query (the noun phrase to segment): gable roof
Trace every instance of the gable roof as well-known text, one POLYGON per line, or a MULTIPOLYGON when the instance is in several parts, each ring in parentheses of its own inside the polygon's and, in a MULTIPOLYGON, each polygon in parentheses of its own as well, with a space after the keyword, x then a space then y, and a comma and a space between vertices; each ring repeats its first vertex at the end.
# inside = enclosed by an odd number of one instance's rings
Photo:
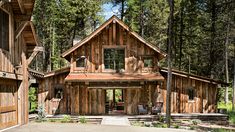
POLYGON ((155 51, 159 53, 159 58, 161 59, 165 58, 167 54, 160 50, 159 48, 152 44, 148 42, 143 38, 135 32, 131 31, 129 27, 116 16, 114 15, 93 32, 88 36, 84 39, 79 42, 69 49, 62 54, 63 59, 64 58, 67 58, 69 54, 70 54, 78 48, 90 40, 101 31, 107 26, 114 21, 116 22, 129 32, 129 33, 135 37, 140 41, 145 44, 149 47, 155 51))

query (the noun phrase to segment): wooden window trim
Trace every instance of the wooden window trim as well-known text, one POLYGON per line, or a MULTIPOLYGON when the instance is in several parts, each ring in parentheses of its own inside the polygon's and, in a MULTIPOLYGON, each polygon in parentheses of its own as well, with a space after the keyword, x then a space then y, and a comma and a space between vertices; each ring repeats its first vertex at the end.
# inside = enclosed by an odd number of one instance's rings
POLYGON ((154 68, 154 56, 150 55, 146 55, 142 56, 142 59, 144 64, 144 68, 154 68), (145 64, 145 60, 144 62, 145 58, 151 58, 152 60, 152 66, 150 67, 146 67, 145 64))
POLYGON ((77 67, 77 60, 75 60, 75 65, 76 63, 75 68, 76 69, 84 69, 85 68, 87 64, 86 64, 88 60, 87 61, 87 57, 81 59, 84 59, 84 66, 82 68, 81 66, 77 67))
POLYGON ((127 47, 124 45, 103 45, 102 48, 102 71, 104 72, 113 73, 114 73, 118 70, 109 69, 105 69, 104 60, 104 49, 113 49, 111 48, 118 49, 124 49, 124 72, 126 68, 125 64, 125 60, 127 53, 127 49, 126 51, 127 47))
POLYGON ((11 28, 11 20, 12 22, 11 13, 9 11, 1 7, 0 6, 0 10, 6 13, 7 15, 8 13, 8 50, 1 48, 0 49, 3 53, 8 54, 10 54, 11 48, 11 36, 12 38, 11 34, 12 34, 11 30, 10 26, 11 28))
POLYGON ((55 85, 54 86, 54 90, 53 88, 54 92, 53 99, 63 99, 64 97, 64 84, 57 84, 55 85), (55 93, 56 89, 62 90, 61 91, 60 95, 61 93, 61 97, 59 98, 56 97, 56 94, 58 93, 55 93))
POLYGON ((195 102, 195 94, 196 92, 194 87, 190 87, 188 88, 187 88, 188 102, 195 102), (189 92, 189 90, 192 90, 193 92, 193 99, 190 99, 189 95, 190 97, 189 92))

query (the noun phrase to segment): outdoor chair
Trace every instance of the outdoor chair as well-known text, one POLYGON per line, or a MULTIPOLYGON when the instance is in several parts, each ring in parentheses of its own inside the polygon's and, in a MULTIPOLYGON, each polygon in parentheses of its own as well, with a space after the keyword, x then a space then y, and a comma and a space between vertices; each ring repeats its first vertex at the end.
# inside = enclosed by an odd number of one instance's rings
POLYGON ((138 105, 138 110, 139 114, 147 114, 148 113, 147 109, 144 108, 143 105, 138 105))
POLYGON ((156 114, 161 113, 163 103, 162 105, 162 102, 158 102, 157 101, 156 106, 155 105, 152 109, 152 114, 156 114))

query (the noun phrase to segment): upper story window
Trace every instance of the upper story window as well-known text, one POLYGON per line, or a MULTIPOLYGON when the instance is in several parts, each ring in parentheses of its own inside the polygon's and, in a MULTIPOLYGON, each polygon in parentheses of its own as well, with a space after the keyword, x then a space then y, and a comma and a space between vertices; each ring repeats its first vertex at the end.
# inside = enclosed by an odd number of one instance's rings
POLYGON ((9 51, 9 17, 8 13, 7 13, 2 10, 0 10, 0 48, 5 49, 3 50, 9 51))
POLYGON ((77 58, 76 61, 76 67, 85 67, 86 63, 86 57, 85 56, 81 56, 77 58))
POLYGON ((125 49, 123 48, 106 48, 108 49, 104 49, 104 63, 105 69, 109 69, 118 70, 125 69, 125 49))
POLYGON ((144 67, 153 67, 153 57, 145 57, 143 58, 144 60, 144 67))
POLYGON ((189 88, 187 89, 189 100, 190 101, 194 100, 195 93, 194 88, 189 88))

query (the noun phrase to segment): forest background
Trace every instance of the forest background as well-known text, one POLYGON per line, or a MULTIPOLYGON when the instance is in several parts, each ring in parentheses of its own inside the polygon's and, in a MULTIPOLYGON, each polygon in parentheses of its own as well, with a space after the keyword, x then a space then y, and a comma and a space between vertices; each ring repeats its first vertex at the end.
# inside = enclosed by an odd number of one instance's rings
MULTIPOLYGON (((77 39, 81 40, 92 32, 113 14, 118 16, 122 20, 134 31, 153 44, 159 47, 167 53, 168 30, 169 6, 167 0, 36 0, 34 12, 32 19, 36 27, 36 30, 40 40, 45 49, 45 51, 37 55, 36 58, 30 67, 38 71, 47 72, 61 68, 69 65, 67 61, 59 56, 65 51, 73 45, 73 40, 77 39)), ((217 96, 218 102, 224 102, 229 104, 232 99, 232 83, 235 78, 235 22, 235 0, 175 0, 174 7, 173 37, 174 42, 172 46, 172 58, 171 60, 173 69, 175 69, 202 76, 214 79, 219 79, 230 84, 227 88, 221 88, 217 96)), ((160 65, 163 67, 167 66, 166 61, 162 61, 160 65)))

